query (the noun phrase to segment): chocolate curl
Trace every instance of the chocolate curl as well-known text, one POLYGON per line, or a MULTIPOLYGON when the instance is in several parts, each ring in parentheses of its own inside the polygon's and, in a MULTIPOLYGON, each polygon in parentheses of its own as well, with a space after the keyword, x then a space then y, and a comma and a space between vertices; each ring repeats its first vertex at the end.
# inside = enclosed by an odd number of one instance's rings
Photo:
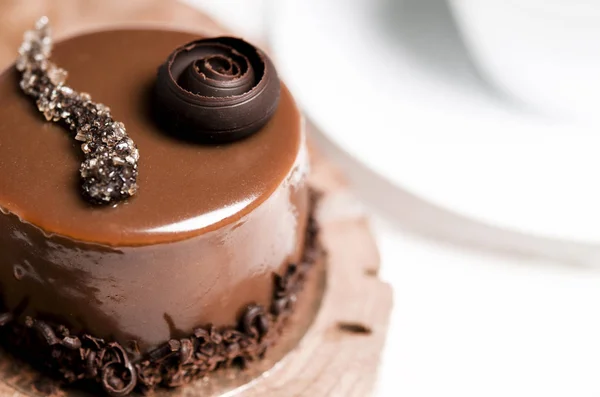
POLYGON ((183 366, 184 365, 192 361, 194 352, 194 345, 191 339, 187 338, 185 338, 180 340, 180 347, 179 354, 180 362, 183 366))
POLYGON ((269 329, 269 320, 265 311, 263 307, 259 305, 249 305, 244 314, 242 318, 242 327, 245 332, 249 335, 256 338, 261 338, 266 335, 269 329))
POLYGON ((278 105, 280 93, 280 82, 274 66, 269 58, 261 51, 243 40, 231 37, 220 37, 194 41, 176 49, 159 69, 155 89, 156 111, 160 121, 174 134, 210 143, 235 141, 254 133, 264 126, 273 115, 278 105))
POLYGON ((129 360, 128 356, 124 349, 117 343, 111 343, 109 349, 111 349, 111 356, 115 356, 115 358, 107 363, 102 368, 102 385, 105 391, 112 396, 120 397, 127 395, 133 391, 137 383, 137 372, 134 366, 129 360))
POLYGON ((60 344, 66 348, 72 350, 77 350, 81 348, 81 342, 79 338, 75 336, 66 336, 61 340, 60 344))
POLYGON ((35 329, 38 333, 42 339, 44 339, 49 346, 52 346, 60 343, 60 339, 56 335, 51 326, 44 322, 45 321, 31 319, 30 317, 27 317, 25 322, 27 327, 35 329))
POLYGON ((181 343, 177 340, 172 339, 165 343, 149 353, 148 356, 149 359, 155 361, 161 361, 171 356, 179 351, 181 347, 181 343))

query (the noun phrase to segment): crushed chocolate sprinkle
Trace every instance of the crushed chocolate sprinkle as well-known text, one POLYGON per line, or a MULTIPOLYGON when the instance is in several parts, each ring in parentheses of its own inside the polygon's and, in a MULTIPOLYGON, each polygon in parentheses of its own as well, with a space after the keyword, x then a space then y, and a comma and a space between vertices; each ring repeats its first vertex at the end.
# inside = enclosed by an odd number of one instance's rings
MULTIPOLYGON (((274 345, 292 314, 297 295, 302 289, 308 272, 325 253, 318 240, 319 229, 314 214, 319 195, 312 191, 311 198, 311 210, 308 222, 302 260, 297 264, 289 264, 283 275, 274 275, 274 289, 271 307, 266 308, 256 304, 249 304, 240 318, 238 325, 219 328, 211 325, 196 328, 188 337, 181 339, 171 339, 148 353, 142 355, 134 341, 127 344, 127 349, 116 342, 104 340, 87 334, 71 335, 67 327, 27 316, 20 322, 14 321, 11 313, 0 314, 0 343, 10 352, 45 370, 67 384, 82 382, 100 387, 110 396, 125 396, 135 391, 146 394, 159 387, 171 388, 181 386, 203 377, 213 371, 237 365, 243 368, 252 362, 262 359, 270 347, 274 345)), ((370 332, 354 325, 346 326, 353 332, 370 332)))
POLYGON ((66 84, 67 72, 50 61, 53 42, 50 32, 49 19, 43 16, 36 24, 35 29, 26 32, 16 63, 17 70, 21 72, 20 86, 23 92, 34 99, 38 109, 44 116, 47 121, 60 122, 66 125, 73 133, 75 140, 81 142, 81 149, 84 155, 84 160, 80 166, 81 188, 84 197, 94 204, 115 204, 136 194, 138 187, 137 183, 139 152, 135 143, 127 134, 124 124, 113 119, 109 108, 103 104, 93 102, 90 94, 77 92, 66 84))

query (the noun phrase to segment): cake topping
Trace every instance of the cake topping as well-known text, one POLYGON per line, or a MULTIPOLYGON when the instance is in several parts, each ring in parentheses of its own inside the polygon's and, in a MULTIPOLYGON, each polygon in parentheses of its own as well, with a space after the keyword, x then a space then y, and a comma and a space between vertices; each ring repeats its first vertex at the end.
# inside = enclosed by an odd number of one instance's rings
POLYGON ((197 140, 211 142, 231 142, 245 137, 256 132, 267 123, 276 110, 279 101, 280 85, 276 71, 270 59, 259 49, 240 39, 229 37, 220 37, 194 41, 176 49, 159 69, 156 84, 155 96, 158 115, 162 123, 172 132, 197 140))
POLYGON ((34 30, 26 32, 20 49, 16 67, 22 74, 20 86, 24 93, 34 98, 38 108, 48 121, 62 122, 74 132, 74 138, 82 143, 81 148, 84 154, 84 160, 80 167, 83 196, 95 204, 113 204, 134 195, 138 188, 137 181, 139 152, 133 140, 129 138, 123 124, 113 119, 107 106, 93 102, 89 94, 79 93, 65 85, 67 73, 49 60, 53 48, 48 18, 44 17, 37 22, 34 30))

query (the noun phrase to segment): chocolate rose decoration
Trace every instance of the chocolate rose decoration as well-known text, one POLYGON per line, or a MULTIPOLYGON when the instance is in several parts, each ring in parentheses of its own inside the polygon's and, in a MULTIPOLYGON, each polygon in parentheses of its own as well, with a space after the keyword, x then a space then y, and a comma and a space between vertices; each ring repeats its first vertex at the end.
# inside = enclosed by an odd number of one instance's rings
POLYGON ((277 108, 280 92, 280 83, 275 69, 270 59, 261 51, 243 40, 230 37, 219 37, 194 41, 176 49, 159 69, 155 89, 156 111, 161 122, 173 132, 194 139, 211 142, 229 142, 243 138, 256 132, 268 122, 277 108))

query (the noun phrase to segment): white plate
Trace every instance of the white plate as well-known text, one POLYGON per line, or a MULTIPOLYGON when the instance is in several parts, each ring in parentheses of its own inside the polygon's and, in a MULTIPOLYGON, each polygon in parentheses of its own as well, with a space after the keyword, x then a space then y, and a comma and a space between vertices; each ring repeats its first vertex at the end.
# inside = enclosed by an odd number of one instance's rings
POLYGON ((447 7, 440 2, 413 0, 279 0, 272 3, 269 40, 280 72, 311 119, 336 143, 348 153, 391 182, 445 208, 492 225, 541 236, 587 242, 600 242, 600 195, 596 175, 600 167, 600 130, 566 123, 550 115, 537 114, 493 91, 475 72, 450 21, 447 7))

